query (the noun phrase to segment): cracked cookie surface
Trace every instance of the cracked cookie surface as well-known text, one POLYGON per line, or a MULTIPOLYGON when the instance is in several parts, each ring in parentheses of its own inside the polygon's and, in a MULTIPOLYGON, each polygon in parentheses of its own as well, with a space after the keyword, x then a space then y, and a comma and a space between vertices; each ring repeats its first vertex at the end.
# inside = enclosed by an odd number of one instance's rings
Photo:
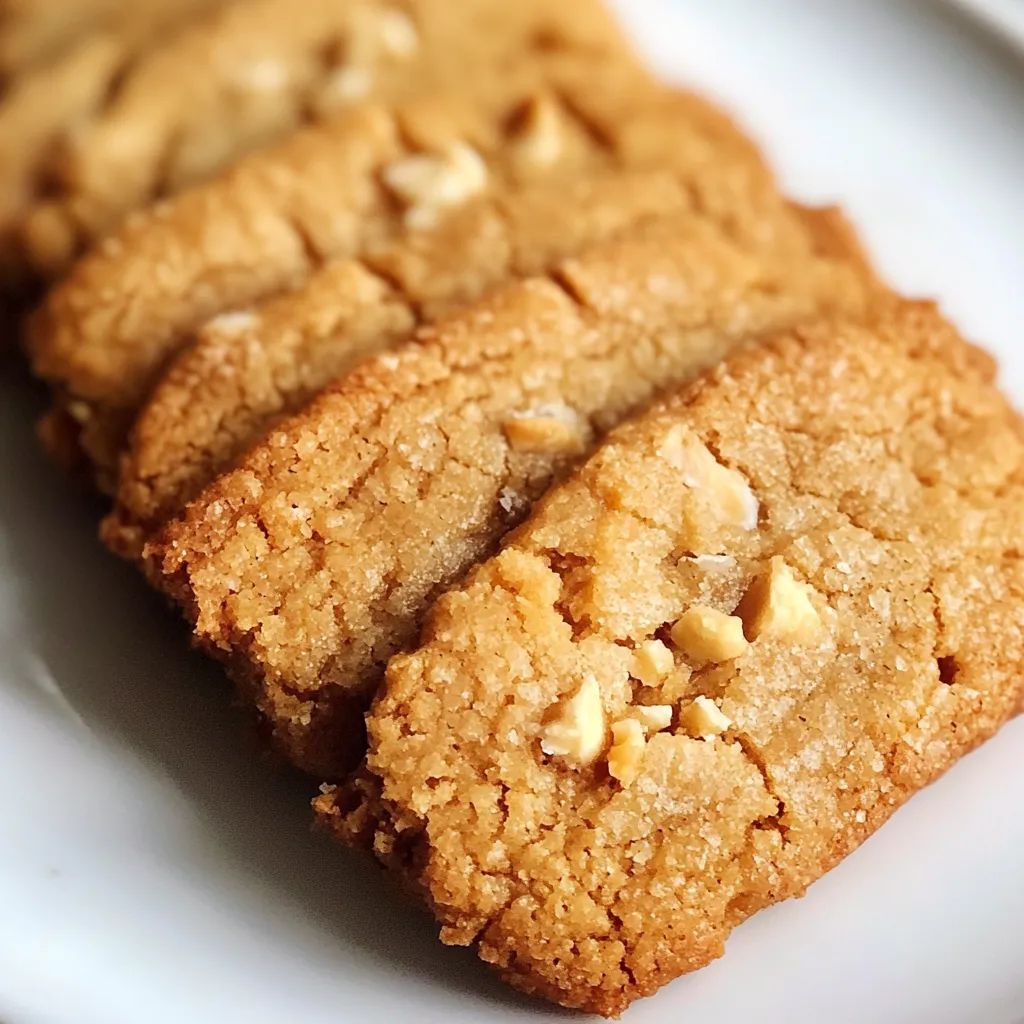
POLYGON ((1019 706, 1024 664, 1024 428, 993 384, 992 360, 967 344, 928 306, 906 305, 868 326, 819 323, 741 353, 651 412, 616 431, 583 468, 547 495, 497 555, 434 605, 417 650, 394 659, 369 719, 370 751, 362 773, 318 800, 319 816, 343 841, 372 851, 427 899, 449 943, 472 944, 511 984, 569 1006, 616 1016, 634 999, 722 954, 729 930, 769 904, 798 895, 879 827, 902 802, 996 730, 1019 706), (739 644, 686 650, 688 631, 674 628, 697 608, 740 621, 739 644), (757 506, 753 521, 729 515, 730 494, 743 487, 757 506), (671 658, 636 658, 653 643, 671 658))
MULTIPOLYGON (((670 169, 692 194, 694 205, 766 245, 784 245, 787 231, 792 245, 802 245, 803 234, 776 212, 784 203, 754 146, 722 115, 693 96, 652 87, 613 89, 605 62, 590 69, 603 86, 565 83, 552 93, 508 75, 501 85, 502 99, 489 106, 478 97, 438 96, 393 107, 366 105, 241 163, 230 173, 136 219, 78 264, 71 276, 52 291, 29 333, 29 348, 35 370, 55 386, 55 418, 72 420, 103 488, 111 488, 130 424, 172 357, 206 319, 301 285, 330 259, 363 254, 407 233, 409 215, 418 227, 432 211, 439 221, 490 195, 499 198, 524 182, 548 180, 574 187, 587 176, 615 170, 670 169), (537 132, 548 133, 553 110, 561 141, 554 157, 542 146, 539 166, 534 147, 521 148, 537 132), (549 116, 531 117, 539 101, 549 116)), ((525 62, 534 78, 560 74, 564 58, 525 62)), ((403 278, 417 272, 412 258, 392 270, 403 278)), ((501 260, 501 249, 480 247, 489 261, 501 260)))
POLYGON ((158 534, 145 551, 148 572, 194 619, 199 642, 226 661, 250 701, 269 719, 277 745, 294 761, 322 778, 337 778, 363 751, 362 715, 390 656, 415 640, 422 613, 432 599, 483 557, 559 475, 575 464, 604 432, 663 388, 687 380, 759 331, 786 326, 819 311, 863 312, 880 292, 859 256, 840 244, 849 237, 836 214, 786 207, 787 229, 803 233, 803 251, 733 238, 716 218, 693 211, 658 219, 559 264, 550 275, 511 285, 417 333, 415 340, 363 364, 271 434, 158 534))

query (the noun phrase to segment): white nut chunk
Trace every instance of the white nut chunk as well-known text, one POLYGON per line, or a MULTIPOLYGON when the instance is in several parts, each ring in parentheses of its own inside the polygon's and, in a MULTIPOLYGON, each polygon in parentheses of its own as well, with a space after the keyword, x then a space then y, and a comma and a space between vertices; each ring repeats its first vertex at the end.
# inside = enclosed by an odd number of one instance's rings
POLYGON ((385 185, 407 204, 406 225, 413 229, 425 228, 435 224, 440 210, 461 204, 484 191, 487 186, 488 174, 486 163, 476 150, 464 142, 457 141, 450 144, 443 154, 435 155, 420 154, 394 162, 385 168, 382 175, 385 185))
POLYGON ((535 454, 582 453, 584 446, 584 438, 579 415, 570 406, 543 406, 534 410, 516 413, 502 425, 510 447, 515 451, 535 454))
POLYGON ((631 675, 646 686, 656 687, 672 672, 675 666, 673 654, 661 640, 651 639, 640 644, 634 652, 631 675))
POLYGON ((379 23, 379 35, 382 48, 389 56, 401 59, 411 57, 419 48, 419 36, 416 26, 410 17, 402 11, 392 9, 381 13, 379 23))
POLYGON ((705 606, 693 606, 671 628, 671 638, 688 660, 696 662, 722 662, 741 657, 750 646, 744 634, 744 624, 742 619, 705 606))
POLYGON ((797 581, 790 567, 779 557, 772 559, 766 571, 754 580, 736 611, 743 620, 746 636, 753 640, 763 637, 801 641, 811 639, 820 628, 821 620, 809 596, 812 588, 797 581))
POLYGON ((575 696, 566 701, 558 718, 546 726, 542 732, 541 749, 545 754, 563 758, 577 766, 587 766, 595 761, 604 747, 606 734, 605 719, 599 686, 593 675, 587 675, 575 696))
POLYGON ((551 98, 543 96, 533 97, 525 110, 520 127, 513 145, 514 159, 521 170, 548 170, 560 160, 564 147, 564 129, 558 107, 551 98))
POLYGON ((750 531, 757 527, 759 504, 746 479, 737 471, 721 464, 704 444, 687 427, 675 426, 666 436, 658 453, 683 474, 683 481, 689 488, 704 492, 707 501, 715 509, 720 520, 725 524, 750 531))
POLYGON ((646 745, 646 741, 641 723, 635 719, 629 718, 612 724, 612 733, 613 741, 608 756, 608 768, 610 776, 620 782, 623 787, 629 787, 635 780, 642 764, 646 745))
POLYGON ((629 716, 639 722, 645 733, 649 735, 662 731, 670 726, 673 712, 672 705, 637 705, 630 709, 629 716))
POLYGON ((680 723, 691 737, 701 739, 710 740, 724 733, 732 724, 730 720, 718 707, 713 701, 704 696, 699 696, 680 713, 680 723))

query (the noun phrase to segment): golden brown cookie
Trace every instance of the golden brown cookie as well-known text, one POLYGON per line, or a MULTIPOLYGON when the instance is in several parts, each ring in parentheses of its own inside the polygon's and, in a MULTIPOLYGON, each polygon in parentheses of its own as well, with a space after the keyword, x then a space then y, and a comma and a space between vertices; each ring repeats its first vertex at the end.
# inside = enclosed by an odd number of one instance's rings
POLYGON ((63 271, 84 247, 110 231, 126 214, 207 178, 250 151, 276 141, 302 125, 364 100, 397 101, 443 89, 466 92, 485 101, 513 80, 535 81, 542 66, 578 67, 582 59, 608 63, 607 73, 613 79, 628 67, 640 76, 627 45, 598 0, 576 0, 567 6, 532 0, 511 5, 491 0, 246 0, 197 22, 121 70, 117 85, 49 163, 47 189, 21 220, 21 255, 37 273, 50 278, 63 271))
POLYGON ((392 108, 366 105, 320 128, 310 129, 267 154, 258 154, 218 180, 138 218, 78 265, 72 275, 53 291, 34 324, 29 345, 35 369, 55 385, 58 416, 78 421, 81 445, 97 467, 101 485, 110 488, 130 424, 175 352, 205 319, 302 284, 329 259, 366 252, 484 198, 535 180, 572 184, 587 176, 616 169, 671 168, 692 191, 695 203, 735 231, 793 230, 785 218, 764 219, 765 208, 783 203, 756 149, 727 119, 695 97, 652 87, 594 93, 594 86, 565 86, 556 93, 512 90, 495 110, 481 107, 475 97, 434 97, 392 108))
POLYGON ((0 80, 10 80, 27 69, 66 58, 81 39, 94 31, 149 35, 157 25, 168 24, 184 12, 211 6, 211 0, 0 0, 0 80))
POLYGON ((608 172, 567 181, 516 184, 461 207, 430 230, 414 231, 367 253, 360 261, 340 261, 326 265, 301 289, 243 311, 226 313, 205 326, 164 375, 137 421, 121 465, 115 509, 104 523, 103 537, 113 549, 127 558, 138 558, 146 537, 196 495, 283 415, 294 411, 360 359, 408 338, 414 328, 508 280, 546 272, 555 262, 654 216, 671 216, 693 207, 693 195, 684 177, 668 171, 608 172))
POLYGON ((730 929, 769 904, 799 895, 885 822, 898 806, 992 733, 1012 714, 1024 689, 1024 565, 1019 556, 1024 516, 1024 428, 992 382, 993 365, 927 306, 909 306, 871 326, 818 324, 739 355, 649 414, 618 430, 578 473, 546 497, 498 555, 435 605, 416 651, 392 660, 381 696, 369 716, 370 752, 362 774, 317 801, 321 817, 343 840, 371 850, 427 900, 449 944, 471 945, 513 985, 569 1006, 614 1017, 636 999, 721 955, 730 929))
POLYGON ((34 49, 27 40, 59 42, 43 29, 66 29, 67 37, 52 55, 12 78, 0 98, 0 290, 8 296, 20 296, 33 278, 20 254, 20 219, 50 186, 51 164, 56 152, 102 107, 130 66, 148 49, 154 39, 228 0, 152 0, 129 4, 68 4, 63 2, 51 11, 49 3, 25 4, 5 13, 8 20, 0 23, 0 67, 8 50, 12 63, 19 48, 25 46, 24 56, 34 49))
POLYGON ((774 250, 730 237, 714 217, 688 212, 652 222, 557 266, 550 275, 510 286, 418 333, 416 340, 364 364, 271 434, 232 471, 215 482, 147 547, 148 570, 155 584, 169 592, 194 619, 199 642, 226 661, 248 700, 270 720, 278 746, 297 763, 323 778, 336 778, 362 751, 362 714, 390 656, 416 639, 422 612, 433 598, 482 558, 556 478, 578 461, 600 435, 663 388, 690 378, 754 333, 792 323, 819 310, 864 310, 878 291, 856 255, 836 253, 835 215, 789 208, 775 213, 802 227, 803 251, 794 250, 790 231, 779 231, 788 244, 774 250))
MULTIPOLYGON (((299 285, 328 258, 353 255, 497 186, 512 176, 575 176, 610 165, 651 167, 673 152, 708 165, 715 153, 723 160, 723 184, 710 186, 709 202, 727 203, 742 174, 770 189, 770 178, 753 146, 726 118, 694 97, 667 93, 649 82, 627 53, 616 55, 594 38, 598 24, 587 12, 596 0, 564 7, 516 5, 501 53, 464 36, 462 20, 452 24, 447 0, 420 0, 418 65, 392 80, 390 92, 422 92, 464 45, 477 56, 458 65, 468 75, 481 55, 494 57, 466 79, 475 85, 397 105, 360 105, 243 162, 208 184, 137 215, 95 249, 50 296, 29 331, 28 347, 38 373, 54 382, 58 417, 81 425, 81 447, 98 466, 101 484, 109 490, 128 426, 168 359, 190 331, 217 313, 299 285), (641 106, 647 111, 630 130, 614 134, 612 125, 641 106), (644 125, 679 131, 679 139, 642 136, 644 125), (425 15, 439 5, 429 35, 425 15), (454 35, 450 42, 435 38, 443 27, 454 35), (627 149, 613 148, 619 135, 627 149)), ((464 14, 474 5, 489 9, 495 0, 463 0, 464 14)))

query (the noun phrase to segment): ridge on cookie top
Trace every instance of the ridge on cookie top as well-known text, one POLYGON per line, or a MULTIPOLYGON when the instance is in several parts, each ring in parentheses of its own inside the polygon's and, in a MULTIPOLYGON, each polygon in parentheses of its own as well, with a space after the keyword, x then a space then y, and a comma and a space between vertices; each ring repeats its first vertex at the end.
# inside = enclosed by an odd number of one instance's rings
POLYGON ((869 325, 821 321, 731 357, 699 381, 613 433, 588 463, 544 498, 501 550, 434 605, 416 650, 394 658, 368 720, 370 750, 362 771, 318 799, 319 817, 341 840, 372 852, 426 900, 450 944, 471 945, 507 982, 565 1005, 615 1017, 635 999, 721 955, 730 929, 771 903, 797 896, 881 826, 900 804, 990 735, 1018 709, 1024 692, 1024 567, 1018 553, 1024 518, 1024 426, 994 385, 992 361, 967 343, 929 306, 906 304, 869 325))

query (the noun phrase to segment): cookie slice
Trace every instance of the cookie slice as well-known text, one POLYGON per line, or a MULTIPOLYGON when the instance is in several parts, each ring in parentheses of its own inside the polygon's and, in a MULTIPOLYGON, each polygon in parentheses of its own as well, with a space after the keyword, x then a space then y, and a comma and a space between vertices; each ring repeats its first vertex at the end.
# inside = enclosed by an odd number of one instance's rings
MULTIPOLYGON (((116 88, 128 65, 147 49, 154 38, 216 6, 223 6, 224 0, 152 0, 146 3, 117 6, 118 10, 76 8, 73 4, 65 11, 64 27, 77 30, 66 46, 48 60, 13 78, 0 101, 0 286, 7 297, 19 297, 29 288, 33 278, 20 255, 19 223, 26 210, 49 186, 49 167, 55 151, 77 131, 116 88)), ((54 13, 41 6, 36 10, 22 10, 21 30, 8 24, 6 37, 0 28, 0 62, 6 44, 17 49, 13 39, 21 39, 34 23, 40 32, 54 13), (40 18, 38 25, 30 15, 40 18)))
POLYGON ((395 101, 444 89, 465 91, 485 102, 512 81, 535 81, 544 67, 559 66, 569 71, 583 59, 607 63, 612 78, 628 66, 640 74, 623 38, 598 0, 556 6, 540 0, 511 5, 493 0, 353 0, 247 0, 191 26, 121 70, 117 85, 50 164, 46 191, 24 216, 21 227, 22 254, 32 268, 45 277, 55 277, 91 242, 109 232, 127 213, 208 177, 246 153, 281 138, 301 125, 363 100, 395 101))
MULTIPOLYGON (((596 91, 596 81, 547 92, 510 86, 503 103, 481 108, 476 97, 443 95, 395 107, 363 106, 322 127, 307 130, 273 150, 255 156, 212 183, 137 218, 78 265, 70 277, 52 292, 32 328, 29 346, 35 370, 55 385, 57 405, 51 425, 71 420, 79 426, 79 443, 95 465, 101 486, 110 490, 129 426, 174 353, 205 319, 301 285, 330 258, 357 255, 491 194, 499 194, 526 180, 574 183, 582 177, 616 169, 670 168, 693 191, 695 202, 737 232, 792 231, 791 222, 779 216, 766 220, 764 210, 784 205, 754 146, 725 118, 693 96, 653 88, 596 91)), ((604 79, 603 63, 592 74, 604 79)), ((559 49, 556 67, 566 67, 559 49)))
POLYGON ((278 746, 295 762, 323 778, 336 778, 363 752, 362 715, 390 656, 415 641, 422 613, 432 599, 484 556, 556 478, 577 461, 602 433, 663 388, 690 378, 756 332, 785 325, 823 309, 862 310, 878 292, 857 255, 838 255, 832 215, 789 209, 789 217, 804 230, 803 253, 740 244, 705 214, 686 213, 642 225, 628 235, 559 264, 552 274, 508 287, 419 333, 416 341, 364 364, 270 436, 158 535, 146 550, 149 575, 193 617, 199 642, 225 660, 248 700, 269 720, 278 746))
POLYGON ((66 59, 80 41, 91 32, 98 31, 146 35, 161 23, 166 24, 182 12, 212 6, 208 0, 61 0, 0 0, 0 78, 8 81, 33 67, 66 59))
POLYGON ((993 362, 960 339, 931 307, 909 306, 870 326, 820 324, 733 357, 706 378, 616 433, 575 476, 549 494, 498 554, 435 605, 416 651, 392 660, 381 696, 369 716, 370 754, 357 779, 318 800, 321 818, 347 843, 369 849, 427 899, 450 944, 471 945, 513 985, 565 1005, 615 1017, 635 999, 721 955, 730 929, 771 903, 799 895, 882 825, 899 805, 1000 727, 1024 694, 1024 565, 1018 556, 1024 517, 1024 434, 1021 422, 992 383, 993 362))
POLYGON ((121 463, 116 505, 103 524, 103 539, 122 557, 138 559, 146 538, 183 507, 285 414, 293 412, 364 357, 408 339, 414 328, 434 320, 447 309, 476 298, 510 278, 542 273, 562 258, 655 216, 671 216, 692 207, 692 194, 683 181, 669 171, 606 173, 578 180, 522 185, 464 206, 431 230, 410 233, 356 261, 339 261, 328 265, 297 291, 245 311, 224 314, 205 326, 163 377, 133 428, 131 442, 121 463))

